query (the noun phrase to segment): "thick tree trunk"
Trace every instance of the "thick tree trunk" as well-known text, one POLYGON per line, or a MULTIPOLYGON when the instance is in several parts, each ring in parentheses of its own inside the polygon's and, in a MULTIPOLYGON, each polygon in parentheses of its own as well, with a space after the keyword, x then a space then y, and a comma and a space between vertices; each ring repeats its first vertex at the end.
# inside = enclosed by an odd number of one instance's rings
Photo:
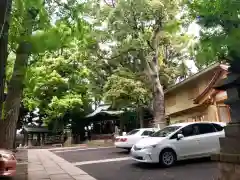
POLYGON ((4 119, 1 123, 0 128, 0 148, 3 148, 12 149, 14 140, 16 127, 18 118, 22 92, 23 88, 23 83, 25 76, 27 66, 28 58, 30 54, 30 44, 26 42, 22 42, 19 46, 17 51, 13 74, 8 87, 8 92, 5 104, 5 110, 4 108, 5 115, 4 119))
POLYGON ((8 44, 8 40, 9 22, 11 9, 12 5, 12 1, 10 0, 1 0, 0 3, 0 122, 2 119, 2 115, 4 98, 5 80, 6 65, 8 54, 8 48, 7 50, 8 44))
POLYGON ((159 78, 155 78, 153 88, 153 106, 154 118, 154 122, 153 126, 156 127, 163 129, 166 125, 165 116, 165 109, 164 98, 164 94, 162 86, 160 83, 160 82, 159 78))
MULTIPOLYGON (((28 41, 22 40, 24 41, 20 42, 18 48, 16 52, 16 58, 15 62, 12 76, 10 82, 8 86, 8 91, 5 103, 4 114, 4 120, 0 122, 0 148, 12 149, 13 147, 14 140, 16 129, 17 121, 18 121, 21 99, 23 88, 23 84, 26 72, 28 61, 31 51, 31 45, 28 41)), ((23 40, 25 38, 24 37, 31 36, 32 32, 33 24, 34 20, 39 12, 35 9, 30 9, 27 14, 25 18, 24 23, 25 30, 23 36, 23 40)))
POLYGON ((151 62, 148 62, 146 59, 146 66, 147 74, 152 84, 152 88, 153 102, 152 100, 153 106, 153 114, 154 118, 153 122, 152 127, 161 128, 161 129, 165 127, 166 126, 165 113, 164 95, 163 88, 160 81, 159 77, 159 73, 158 54, 158 50, 156 50, 151 62))

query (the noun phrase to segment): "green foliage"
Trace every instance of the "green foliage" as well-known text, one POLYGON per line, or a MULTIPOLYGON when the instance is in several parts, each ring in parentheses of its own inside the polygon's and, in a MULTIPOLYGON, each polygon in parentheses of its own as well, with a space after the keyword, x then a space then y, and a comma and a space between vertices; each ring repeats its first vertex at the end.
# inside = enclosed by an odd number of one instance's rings
POLYGON ((240 44, 239 40, 240 36, 239 26, 240 22, 239 15, 240 3, 236 0, 217 0, 213 1, 207 0, 193 0, 188 3, 190 11, 191 16, 198 19, 197 23, 202 27, 201 33, 200 42, 196 48, 198 61, 202 64, 208 64, 212 62, 227 60, 230 61, 234 59, 239 59, 240 53, 238 48, 240 44))
MULTIPOLYGON (((29 40, 33 37, 26 36, 26 28, 28 22, 25 20, 27 16, 32 13, 36 13, 37 17, 33 21, 34 25, 33 32, 37 31, 38 30, 45 30, 49 28, 50 26, 50 18, 48 13, 45 8, 43 0, 29 1, 31 0, 15 0, 17 1, 13 1, 12 13, 11 24, 9 34, 9 41, 10 47, 12 51, 16 51, 16 47, 17 48, 19 43, 25 39, 25 40, 29 40), (28 12, 32 11, 31 12, 31 13, 28 12)), ((39 42, 30 41, 33 43, 37 43, 39 42)))
POLYGON ((80 111, 81 110, 82 102, 81 98, 82 99, 81 95, 68 94, 64 96, 60 98, 59 98, 55 96, 52 99, 51 103, 49 105, 49 110, 47 112, 48 117, 54 118, 58 118, 63 116, 67 111, 71 111, 76 108, 78 107, 80 111))
POLYGON ((38 0, 34 1, 26 0, 17 0, 13 2, 12 18, 9 35, 9 40, 10 54, 7 67, 7 80, 9 81, 13 72, 13 68, 16 55, 16 51, 20 43, 25 40, 31 44, 31 55, 28 60, 25 79, 21 79, 24 81, 24 88, 22 100, 24 107, 31 111, 38 108, 41 117, 44 117, 49 124, 53 121, 57 121, 72 112, 82 113, 83 110, 88 109, 91 102, 88 90, 88 81, 89 71, 85 64, 88 56, 89 49, 93 48, 96 43, 90 34, 91 30, 90 24, 84 20, 83 16, 85 3, 69 0, 65 2, 61 2, 54 0, 38 0), (26 33, 30 19, 33 26, 32 33, 26 33), (37 18, 25 18, 35 14, 37 18))
POLYGON ((29 110, 34 110, 35 108, 39 108, 41 113, 46 114, 48 120, 55 119, 61 117, 63 117, 65 113, 71 111, 76 108, 79 108, 79 111, 82 110, 83 100, 84 98, 88 98, 87 88, 88 82, 85 80, 88 76, 88 70, 82 66, 80 62, 76 60, 74 54, 67 59, 61 56, 55 58, 51 57, 44 57, 29 68, 25 82, 26 87, 24 90, 24 97, 23 101, 25 106, 29 108, 29 110))
POLYGON ((12 18, 9 39, 10 54, 7 69, 7 79, 10 80, 17 48, 21 41, 26 40, 31 44, 31 55, 28 61, 24 82, 23 101, 24 107, 31 111, 38 108, 41 115, 48 124, 64 124, 63 121, 74 116, 76 121, 78 115, 83 116, 88 112, 93 102, 99 103, 103 100, 113 103, 115 107, 120 108, 128 106, 132 107, 145 106, 151 102, 152 83, 146 75, 146 63, 148 59, 158 48, 160 52, 158 57, 159 65, 159 77, 165 89, 179 78, 184 78, 189 74, 184 62, 186 58, 182 49, 188 45, 189 37, 177 34, 181 26, 181 21, 175 17, 180 9, 180 1, 165 0, 161 1, 155 0, 119 0, 115 8, 100 5, 98 0, 88 1, 81 1, 70 0, 66 1, 50 0, 15 0, 13 5, 12 18), (24 17, 29 16, 29 10, 37 10, 38 14, 33 21, 33 32, 27 37, 25 32, 28 24, 24 17), (160 33, 155 34, 155 29, 161 24, 160 33))
POLYGON ((117 70, 113 75, 109 77, 104 87, 104 92, 105 92, 104 96, 106 101, 109 102, 113 103, 113 106, 118 108, 135 107, 147 105, 149 102, 150 95, 150 91, 146 88, 145 84, 139 79, 137 81, 137 75, 130 72, 128 72, 121 70, 117 70))
MULTIPOLYGON (((117 2, 116 7, 112 8, 108 6, 103 6, 95 13, 89 13, 94 20, 93 25, 97 30, 93 34, 100 43, 105 44, 110 44, 104 49, 99 48, 92 61, 97 62, 90 69, 94 69, 90 75, 95 77, 90 81, 93 91, 97 94, 104 93, 104 99, 111 102, 116 106, 120 107, 127 106, 133 106, 149 104, 152 97, 152 82, 146 75, 146 60, 152 61, 152 55, 155 51, 155 45, 158 44, 160 52, 159 59, 159 76, 162 85, 165 89, 170 85, 174 84, 178 78, 185 78, 189 74, 189 70, 185 65, 184 60, 187 58, 184 54, 183 50, 187 45, 189 41, 189 37, 177 34, 180 29, 181 20, 175 17, 180 9, 180 1, 172 1, 168 0, 160 1, 141 0, 137 1, 129 0, 121 0, 117 2), (160 25, 160 33, 155 34, 155 30, 160 25), (96 28, 102 25, 101 31, 96 28)), ((92 9, 98 7, 97 1, 92 1, 91 4, 92 9)))

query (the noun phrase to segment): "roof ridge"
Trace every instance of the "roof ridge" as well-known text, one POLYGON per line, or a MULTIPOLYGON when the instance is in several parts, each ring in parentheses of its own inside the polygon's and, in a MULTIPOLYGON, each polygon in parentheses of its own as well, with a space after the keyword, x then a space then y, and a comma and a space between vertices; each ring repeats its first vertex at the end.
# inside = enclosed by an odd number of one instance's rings
POLYGON ((216 64, 211 64, 213 65, 209 66, 208 67, 203 69, 189 77, 182 81, 169 87, 169 88, 164 91, 165 94, 173 90, 182 85, 187 84, 185 83, 189 82, 203 74, 204 74, 216 68, 221 68, 223 70, 228 71, 229 66, 225 64, 218 63, 214 63, 216 64))

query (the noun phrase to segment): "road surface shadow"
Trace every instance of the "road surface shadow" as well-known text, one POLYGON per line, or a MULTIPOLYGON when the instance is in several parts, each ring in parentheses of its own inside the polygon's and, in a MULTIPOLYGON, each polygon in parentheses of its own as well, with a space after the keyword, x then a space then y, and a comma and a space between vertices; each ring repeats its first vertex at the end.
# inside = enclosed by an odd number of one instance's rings
MULTIPOLYGON (((198 159, 186 160, 179 161, 171 168, 175 167, 179 167, 192 165, 196 164, 209 163, 207 164, 215 163, 209 158, 202 158, 198 159)), ((163 167, 159 164, 152 164, 144 163, 140 163, 136 162, 138 163, 133 163, 133 167, 134 166, 138 168, 145 169, 164 169, 164 167, 163 167)))
POLYGON ((27 180, 26 176, 22 176, 8 177, 1 177, 0 175, 0 180, 27 180))
POLYGON ((124 151, 112 152, 112 154, 118 154, 129 155, 130 153, 126 150, 122 150, 124 151))

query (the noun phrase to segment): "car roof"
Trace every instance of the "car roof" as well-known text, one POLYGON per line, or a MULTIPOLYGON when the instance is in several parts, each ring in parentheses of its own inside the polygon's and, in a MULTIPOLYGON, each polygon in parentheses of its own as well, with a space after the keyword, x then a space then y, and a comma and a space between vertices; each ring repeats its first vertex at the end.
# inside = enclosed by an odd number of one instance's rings
POLYGON ((186 126, 194 123, 192 122, 185 122, 181 123, 177 123, 169 125, 170 126, 186 126))
POLYGON ((217 124, 218 124, 222 126, 226 126, 228 124, 225 122, 211 122, 217 124))
POLYGON ((137 128, 139 129, 134 129, 137 130, 155 130, 159 128, 137 128))
POLYGON ((135 130, 146 130, 159 129, 157 128, 140 128, 138 129, 135 130))
POLYGON ((173 124, 169 125, 171 126, 181 126, 181 127, 189 125, 199 123, 197 124, 202 123, 213 123, 218 124, 222 126, 226 126, 227 124, 228 123, 221 122, 217 122, 203 121, 198 121, 200 122, 196 121, 198 122, 186 122, 173 124))

